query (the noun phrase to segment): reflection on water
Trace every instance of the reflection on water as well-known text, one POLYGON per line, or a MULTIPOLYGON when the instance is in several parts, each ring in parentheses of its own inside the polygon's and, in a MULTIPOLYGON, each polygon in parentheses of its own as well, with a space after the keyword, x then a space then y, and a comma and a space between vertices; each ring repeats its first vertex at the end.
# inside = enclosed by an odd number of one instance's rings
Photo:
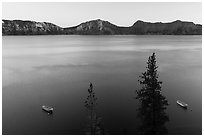
POLYGON ((102 123, 102 118, 97 116, 96 110, 97 104, 97 99, 95 93, 93 89, 93 86, 91 82, 88 91, 89 94, 85 102, 85 106, 88 112, 88 122, 86 130, 86 133, 84 134, 93 135, 100 135, 104 134, 104 130, 101 123, 102 123))
POLYGON ((169 119, 165 111, 166 107, 168 103, 167 99, 161 93, 161 86, 162 82, 158 80, 158 75, 157 70, 158 66, 156 64, 155 52, 149 58, 147 64, 147 69, 140 77, 139 83, 143 86, 142 87, 141 89, 136 91, 137 95, 137 99, 141 102, 139 110, 138 117, 141 118, 141 125, 139 129, 139 133, 142 134, 154 135, 159 134, 167 134, 168 132, 167 128, 166 128, 165 124, 169 119))

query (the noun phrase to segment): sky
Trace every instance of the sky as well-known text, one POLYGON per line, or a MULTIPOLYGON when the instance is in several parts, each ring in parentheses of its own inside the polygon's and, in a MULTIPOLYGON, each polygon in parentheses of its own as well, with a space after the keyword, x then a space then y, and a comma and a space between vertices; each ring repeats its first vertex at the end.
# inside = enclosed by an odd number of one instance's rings
POLYGON ((42 2, 2 2, 2 18, 12 20, 16 19, 25 20, 29 20, 43 22, 49 22, 53 23, 62 27, 68 27, 75 26, 83 22, 96 19, 100 19, 108 21, 116 25, 121 26, 130 26, 134 24, 137 20, 141 20, 149 22, 171 22, 177 20, 187 21, 191 21, 197 24, 202 24, 202 3, 200 2, 143 2, 98 2, 94 3, 94 2, 42 2))

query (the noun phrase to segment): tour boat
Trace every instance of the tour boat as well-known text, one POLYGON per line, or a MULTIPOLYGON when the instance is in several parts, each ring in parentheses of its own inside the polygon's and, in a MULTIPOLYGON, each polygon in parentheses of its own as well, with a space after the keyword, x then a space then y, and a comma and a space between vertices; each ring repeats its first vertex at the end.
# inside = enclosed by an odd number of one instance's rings
POLYGON ((43 110, 49 113, 52 113, 54 109, 51 107, 44 105, 42 107, 43 110))
POLYGON ((179 100, 177 100, 177 104, 184 108, 187 108, 188 106, 189 105, 179 100))

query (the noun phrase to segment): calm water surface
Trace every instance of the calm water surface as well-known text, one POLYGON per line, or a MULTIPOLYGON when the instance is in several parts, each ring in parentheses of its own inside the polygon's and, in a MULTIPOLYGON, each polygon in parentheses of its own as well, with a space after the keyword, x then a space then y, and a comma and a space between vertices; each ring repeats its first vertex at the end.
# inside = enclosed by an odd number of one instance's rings
POLYGON ((166 96, 170 104, 166 112, 169 117, 169 121, 165 125, 168 130, 168 134, 201 134, 202 126, 202 46, 202 36, 4 36, 2 41, 3 49, 3 58, 2 77, 3 75, 2 99, 3 103, 2 108, 2 125, 3 134, 85 134, 87 125, 87 112, 84 103, 88 94, 89 81, 93 83, 95 93, 98 99, 97 114, 101 119, 106 134, 138 134, 137 128, 140 124, 137 115, 137 110, 139 103, 135 98, 135 90, 139 89, 138 76, 145 70, 147 58, 155 51, 158 65, 159 80, 163 81, 162 87, 163 95, 166 96), (54 113, 49 115, 41 110, 41 106, 45 104, 54 107, 54 113), (176 100, 182 100, 189 104, 189 110, 184 110, 176 104, 176 100))

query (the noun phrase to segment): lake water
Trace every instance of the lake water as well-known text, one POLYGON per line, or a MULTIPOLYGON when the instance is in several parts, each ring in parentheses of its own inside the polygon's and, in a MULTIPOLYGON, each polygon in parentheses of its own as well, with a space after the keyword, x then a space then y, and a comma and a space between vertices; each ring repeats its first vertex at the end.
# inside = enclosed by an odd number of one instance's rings
POLYGON ((2 86, 2 128, 3 134, 85 134, 87 129, 88 115, 84 103, 88 95, 89 82, 93 82, 94 90, 97 98, 97 114, 101 119, 102 124, 106 134, 138 134, 137 128, 140 124, 137 115, 137 110, 139 103, 135 98, 135 90, 139 88, 138 79, 140 74, 145 71, 146 63, 149 56, 155 51, 158 66, 159 80, 163 81, 162 88, 162 93, 168 100, 170 105, 167 108, 166 112, 169 116, 169 120, 165 125, 168 130, 168 134, 201 134, 202 128, 202 36, 74 36, 63 35, 61 36, 3 36, 2 45, 2 53, 3 57, 2 70, 2 75, 3 79, 2 86), (54 111, 52 115, 45 113, 41 108, 42 105, 48 105, 54 107, 54 111), (176 100, 181 100, 189 104, 187 111, 176 104, 176 100))

